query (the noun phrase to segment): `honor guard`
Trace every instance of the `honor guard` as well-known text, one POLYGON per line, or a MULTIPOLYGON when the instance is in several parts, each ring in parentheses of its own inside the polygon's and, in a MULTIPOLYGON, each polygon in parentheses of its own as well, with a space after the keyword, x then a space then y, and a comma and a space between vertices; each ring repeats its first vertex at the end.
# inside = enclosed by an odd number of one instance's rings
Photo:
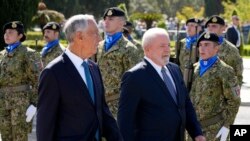
POLYGON ((180 49, 179 58, 180 68, 183 74, 184 72, 185 66, 190 63, 190 59, 192 64, 197 62, 198 60, 198 56, 196 48, 196 43, 198 39, 199 35, 199 33, 201 30, 201 25, 200 27, 201 21, 202 20, 195 18, 191 18, 186 21, 186 27, 187 37, 181 40, 180 43, 180 49))
POLYGON ((43 31, 44 40, 45 40, 47 44, 44 46, 40 54, 43 62, 43 67, 44 67, 51 61, 58 56, 63 53, 64 49, 64 47, 59 43, 60 25, 58 23, 54 22, 49 22, 44 26, 42 31, 43 31))
POLYGON ((23 24, 19 21, 14 21, 7 23, 3 26, 4 36, 4 42, 8 45, 5 49, 0 52, 1 56, 0 61, 0 132, 3 141, 28 141, 28 135, 31 131, 31 120, 35 114, 36 110, 35 106, 37 102, 37 81, 39 73, 41 70, 41 62, 39 59, 39 54, 33 50, 22 45, 22 43, 26 38, 24 32, 24 28, 23 24))
POLYGON ((217 34, 219 37, 220 46, 219 48, 218 55, 220 58, 222 60, 227 64, 233 68, 237 77, 239 85, 243 84, 242 83, 243 75, 242 77, 243 69, 243 62, 238 50, 235 46, 226 39, 224 38, 225 24, 225 20, 220 17, 216 15, 213 16, 212 15, 206 23, 205 26, 209 32, 217 34))
POLYGON ((131 22, 127 21, 126 22, 126 23, 123 28, 123 36, 125 37, 136 46, 140 53, 140 58, 143 58, 144 53, 140 42, 139 41, 134 39, 132 36, 133 28, 133 24, 131 22))
POLYGON ((115 118, 117 114, 119 94, 120 80, 124 72, 130 68, 134 65, 139 62, 139 51, 136 46, 123 36, 123 26, 125 25, 126 21, 125 13, 120 8, 112 7, 105 10, 103 17, 104 21, 104 25, 105 39, 99 43, 97 54, 97 62, 100 68, 103 78, 105 88, 106 92, 106 100, 111 111, 115 118))
POLYGON ((191 91, 190 92, 190 97, 194 106, 198 118, 201 124, 203 131, 204 135, 208 141, 219 140, 216 136, 218 134, 223 133, 223 136, 227 137, 230 125, 233 124, 235 118, 239 108, 240 104, 240 88, 237 81, 237 77, 235 76, 235 72, 232 67, 223 62, 220 58, 218 54, 220 43, 220 38, 216 34, 207 32, 201 35, 197 43, 197 46, 199 50, 200 59, 194 71, 194 79, 191 91))

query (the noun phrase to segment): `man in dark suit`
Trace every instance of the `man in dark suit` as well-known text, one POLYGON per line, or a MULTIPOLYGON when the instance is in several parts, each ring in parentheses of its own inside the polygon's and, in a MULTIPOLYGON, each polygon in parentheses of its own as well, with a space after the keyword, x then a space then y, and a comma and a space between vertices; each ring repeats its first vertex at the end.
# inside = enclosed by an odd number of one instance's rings
POLYGON ((226 34, 226 38, 239 49, 241 44, 241 37, 239 27, 239 22, 240 24, 239 17, 235 15, 233 16, 232 17, 232 26, 228 28, 226 34))
POLYGON ((104 98, 104 89, 99 68, 95 63, 87 59, 96 53, 98 43, 101 39, 99 35, 97 26, 93 16, 89 15, 77 15, 70 18, 65 24, 64 31, 69 44, 69 45, 63 54, 48 64, 46 68, 42 71, 39 82, 39 89, 38 91, 39 95, 37 121, 37 135, 38 141, 101 141, 101 137, 105 137, 107 141, 122 141, 116 122, 109 110, 104 98))
POLYGON ((197 120, 196 115, 183 80, 182 75, 178 66, 169 62, 170 52, 170 42, 168 34, 165 29, 153 28, 145 32, 142 39, 142 45, 145 56, 143 61, 125 73, 122 78, 118 114, 118 125, 125 141, 184 141, 184 131, 186 129, 195 141, 205 141, 205 139, 202 135, 200 125, 197 120))

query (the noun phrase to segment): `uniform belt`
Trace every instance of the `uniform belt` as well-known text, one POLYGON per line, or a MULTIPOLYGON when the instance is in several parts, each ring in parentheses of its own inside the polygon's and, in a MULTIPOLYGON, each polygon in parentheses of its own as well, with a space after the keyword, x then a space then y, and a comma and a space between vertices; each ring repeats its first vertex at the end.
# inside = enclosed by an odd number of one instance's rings
POLYGON ((29 85, 18 85, 20 86, 8 87, 0 88, 0 93, 8 91, 11 92, 18 92, 31 90, 32 87, 29 85))
POLYGON ((114 94, 116 95, 109 95, 105 97, 107 103, 108 102, 113 101, 119 99, 120 95, 119 97, 119 94, 114 94))
POLYGON ((202 127, 205 128, 203 127, 208 127, 209 126, 217 123, 223 120, 223 118, 222 114, 219 114, 211 118, 204 120, 200 121, 202 127))

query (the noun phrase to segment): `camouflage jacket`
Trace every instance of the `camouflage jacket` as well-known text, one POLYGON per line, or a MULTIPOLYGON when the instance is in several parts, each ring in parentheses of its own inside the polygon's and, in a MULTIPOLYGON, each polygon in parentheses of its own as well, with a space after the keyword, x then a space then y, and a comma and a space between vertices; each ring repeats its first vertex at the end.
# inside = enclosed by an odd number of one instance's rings
POLYGON ((25 47, 21 45, 20 46, 16 48, 13 52, 8 54, 6 50, 5 49, 0 52, 1 56, 0 61, 0 93, 2 93, 4 89, 5 90, 10 89, 15 87, 27 85, 28 86, 32 89, 32 93, 30 96, 31 103, 36 104, 37 100, 37 91, 38 77, 42 67, 41 64, 40 58, 38 53, 33 50, 25 47))
POLYGON ((139 52, 136 46, 134 45, 124 37, 122 37, 122 38, 118 40, 116 44, 111 47, 107 52, 105 52, 104 47, 104 41, 101 41, 98 47, 97 58, 97 62, 100 68, 102 75, 106 92, 106 96, 119 94, 119 92, 120 80, 124 72, 126 71, 139 62, 140 58, 139 52))
MULTIPOLYGON (((180 49, 179 56, 178 60, 179 58, 180 67, 182 74, 184 74, 185 66, 186 65, 189 63, 189 59, 194 60, 196 60, 196 57, 195 56, 191 56, 191 57, 190 59, 190 55, 191 51, 187 49, 186 48, 186 38, 185 38, 181 40, 180 43, 179 47, 180 49)), ((195 61, 196 62, 191 62, 193 63, 197 62, 195 61)), ((196 45, 196 44, 197 43, 193 44, 196 45)))
POLYGON ((48 51, 44 56, 41 56, 42 61, 43 65, 43 68, 46 67, 47 64, 54 59, 63 53, 64 49, 64 48, 61 44, 57 44, 57 45, 53 47, 49 50, 48 51))
POLYGON ((222 115, 224 122, 224 126, 229 127, 230 124, 233 124, 236 115, 240 104, 239 89, 240 89, 236 78, 233 70, 230 66, 226 64, 221 60, 217 60, 215 64, 201 76, 199 74, 200 69, 199 68, 199 62, 194 71, 194 79, 192 87, 190 94, 190 97, 192 101, 197 114, 198 119, 201 121, 207 120, 220 114, 222 115))
POLYGON ((222 60, 227 64, 233 68, 236 76, 237 76, 238 82, 241 86, 243 77, 242 75, 243 71, 243 62, 238 50, 233 44, 228 41, 229 40, 224 39, 222 44, 220 46, 218 53, 219 58, 222 60))

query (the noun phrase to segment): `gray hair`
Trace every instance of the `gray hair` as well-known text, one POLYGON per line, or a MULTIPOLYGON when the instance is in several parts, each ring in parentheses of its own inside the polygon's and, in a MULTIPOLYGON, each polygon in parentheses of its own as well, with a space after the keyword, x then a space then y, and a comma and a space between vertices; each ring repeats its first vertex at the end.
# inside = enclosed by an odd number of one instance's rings
POLYGON ((166 35, 169 39, 169 36, 166 30, 162 28, 152 28, 148 30, 144 33, 144 34, 142 38, 142 45, 143 49, 153 43, 152 40, 158 36, 156 35, 166 35))
POLYGON ((69 18, 66 22, 64 26, 64 29, 63 30, 65 34, 66 38, 69 41, 67 42, 72 42, 76 32, 80 31, 84 32, 88 27, 88 21, 94 21, 92 22, 96 23, 93 15, 87 15, 89 14, 82 15, 84 14, 78 14, 80 15, 76 15, 69 18))

